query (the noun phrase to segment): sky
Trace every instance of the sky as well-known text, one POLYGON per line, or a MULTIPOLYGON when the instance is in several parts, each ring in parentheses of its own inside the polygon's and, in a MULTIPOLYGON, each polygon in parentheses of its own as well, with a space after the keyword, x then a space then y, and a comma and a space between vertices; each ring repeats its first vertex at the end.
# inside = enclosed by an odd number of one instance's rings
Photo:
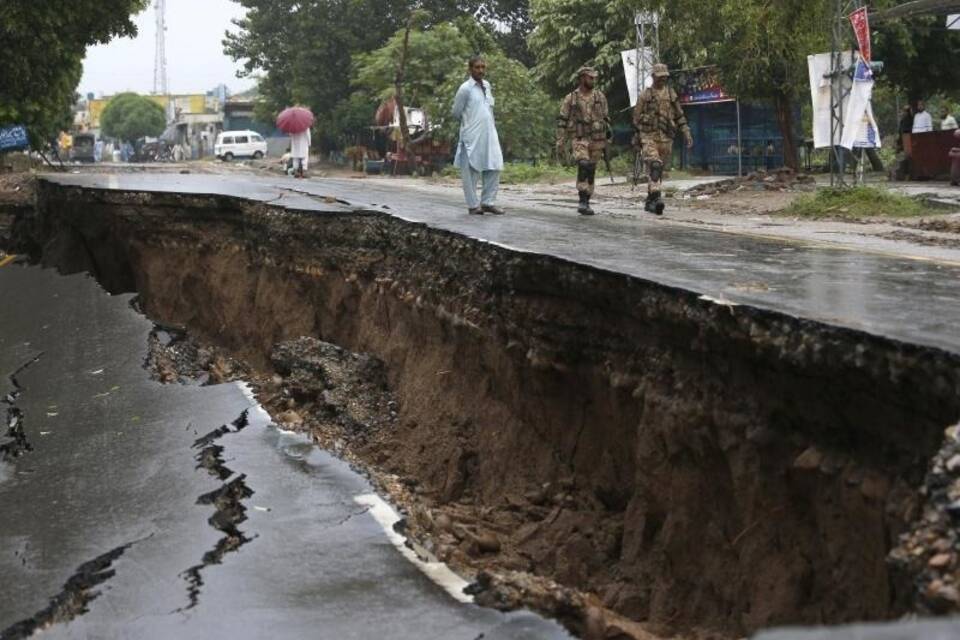
MULTIPOLYGON (((168 87, 171 93, 205 93, 223 82, 235 94, 251 87, 255 82, 249 78, 239 79, 234 74, 240 67, 223 53, 222 41, 225 30, 235 30, 230 20, 244 15, 244 8, 231 0, 167 0, 166 20, 167 24, 166 40, 168 87)), ((151 93, 153 89, 155 38, 155 14, 152 1, 149 9, 135 17, 139 34, 136 39, 118 38, 107 44, 89 48, 84 65, 84 73, 78 92, 85 97, 90 91, 98 97, 125 91, 151 93)))

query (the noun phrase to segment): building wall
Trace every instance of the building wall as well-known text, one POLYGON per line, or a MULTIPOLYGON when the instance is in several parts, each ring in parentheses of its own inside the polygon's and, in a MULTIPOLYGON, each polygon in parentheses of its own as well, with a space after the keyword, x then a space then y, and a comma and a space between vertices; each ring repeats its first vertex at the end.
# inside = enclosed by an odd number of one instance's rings
MULTIPOLYGON (((204 94, 183 94, 181 95, 149 95, 143 96, 153 101, 165 110, 168 120, 173 120, 178 111, 181 115, 217 113, 221 107, 218 99, 214 96, 208 96, 204 94)), ((90 128, 99 129, 103 111, 108 103, 115 96, 110 96, 89 101, 88 106, 90 128)))

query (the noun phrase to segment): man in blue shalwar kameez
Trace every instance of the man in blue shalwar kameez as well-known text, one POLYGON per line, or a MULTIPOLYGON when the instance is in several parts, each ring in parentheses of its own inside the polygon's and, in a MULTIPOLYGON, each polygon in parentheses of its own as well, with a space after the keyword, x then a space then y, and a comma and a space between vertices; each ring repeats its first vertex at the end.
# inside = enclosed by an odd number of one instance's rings
POLYGON ((501 215, 505 212, 495 205, 503 163, 502 153, 495 125, 493 110, 494 100, 490 83, 484 79, 487 64, 482 57, 474 56, 469 61, 470 78, 463 83, 457 92, 453 107, 453 115, 461 124, 455 164, 460 168, 465 196, 470 214, 479 215, 486 213, 501 215), (482 180, 482 196, 477 198, 477 180, 482 180))

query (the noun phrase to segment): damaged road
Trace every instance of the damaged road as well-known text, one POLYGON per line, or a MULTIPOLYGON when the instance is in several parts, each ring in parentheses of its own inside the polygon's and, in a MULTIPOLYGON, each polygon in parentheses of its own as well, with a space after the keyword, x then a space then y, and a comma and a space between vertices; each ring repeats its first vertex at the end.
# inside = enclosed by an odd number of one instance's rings
MULTIPOLYGON (((648 221, 590 220, 532 207, 498 219, 470 219, 447 197, 347 181, 309 181, 296 192, 269 180, 173 176, 63 176, 40 182, 36 214, 17 218, 12 234, 20 249, 45 265, 92 274, 112 293, 139 292, 144 313, 163 326, 185 328, 199 343, 153 350, 158 381, 184 380, 178 363, 196 356, 206 381, 231 380, 238 371, 252 371, 259 400, 277 420, 304 431, 345 458, 395 478, 382 486, 410 512, 403 530, 418 548, 479 579, 470 587, 480 603, 501 610, 526 605, 564 619, 580 617, 573 629, 595 638, 737 638, 771 626, 893 619, 917 610, 919 579, 937 578, 936 602, 948 603, 958 580, 950 561, 919 577, 916 566, 929 566, 940 548, 921 542, 914 562, 891 568, 890 555, 900 542, 927 538, 918 521, 926 509, 949 506, 948 500, 928 501, 928 484, 946 479, 939 470, 960 412, 960 330, 952 320, 960 311, 957 265, 677 228, 648 221)), ((245 475, 224 502, 228 527, 204 522, 209 539, 192 551, 191 568, 222 540, 240 547, 203 566, 199 611, 212 581, 260 546, 255 517, 264 495, 263 482, 231 452, 249 440, 251 431, 227 429, 195 470, 215 483, 192 500, 245 475)), ((367 516, 350 509, 324 527, 334 532, 367 516)), ((198 428, 194 439, 237 418, 234 414, 198 428)))
POLYGON ((356 500, 370 498, 371 486, 343 463, 318 450, 306 438, 276 429, 241 384, 159 384, 144 367, 153 324, 131 307, 131 296, 109 296, 87 275, 64 277, 36 267, 9 266, 0 269, 0 382, 7 409, 17 408, 17 430, 30 444, 29 455, 3 455, 0 471, 0 639, 26 638, 42 630, 45 637, 151 638, 374 637, 407 638, 569 638, 558 625, 523 612, 507 615, 457 601, 401 555, 380 525, 356 500))

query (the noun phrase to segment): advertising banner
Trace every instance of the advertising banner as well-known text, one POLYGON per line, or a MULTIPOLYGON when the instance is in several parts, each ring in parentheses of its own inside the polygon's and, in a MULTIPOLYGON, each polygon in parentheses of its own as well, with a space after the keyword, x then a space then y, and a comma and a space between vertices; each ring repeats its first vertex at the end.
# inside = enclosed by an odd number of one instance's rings
MULTIPOLYGON (((829 148, 831 144, 831 80, 826 76, 831 72, 832 53, 822 53, 808 56, 809 79, 811 90, 813 113, 813 119, 812 128, 815 148, 829 148)), ((844 75, 841 80, 842 84, 841 94, 845 96, 844 103, 844 109, 846 113, 846 105, 852 85, 851 79, 844 75)), ((854 65, 854 54, 851 50, 841 54, 841 63, 845 68, 854 65)))
POLYGON ((6 127, 0 127, 0 151, 8 151, 29 148, 29 140, 26 128, 21 125, 6 127))
POLYGON ((672 74, 673 85, 679 97, 681 103, 686 105, 736 101, 736 98, 728 94, 721 84, 717 67, 713 66, 677 71, 672 74))
POLYGON ((638 49, 633 49, 622 51, 621 54, 625 76, 630 99, 630 105, 635 106, 638 99, 638 84, 639 86, 638 75, 642 68, 644 76, 642 86, 639 87, 641 91, 645 88, 652 86, 652 79, 651 72, 654 61, 653 49, 649 47, 640 50, 641 55, 639 65, 637 57, 638 49))
POLYGON ((852 13, 849 17, 855 33, 859 47, 861 56, 868 64, 872 61, 871 38, 869 24, 868 9, 864 7, 852 13))
POLYGON ((869 65, 862 55, 858 60, 853 79, 853 85, 846 106, 845 119, 842 139, 840 145, 848 149, 861 148, 880 148, 881 144, 880 136, 872 106, 872 94, 874 86, 874 77, 869 65))

